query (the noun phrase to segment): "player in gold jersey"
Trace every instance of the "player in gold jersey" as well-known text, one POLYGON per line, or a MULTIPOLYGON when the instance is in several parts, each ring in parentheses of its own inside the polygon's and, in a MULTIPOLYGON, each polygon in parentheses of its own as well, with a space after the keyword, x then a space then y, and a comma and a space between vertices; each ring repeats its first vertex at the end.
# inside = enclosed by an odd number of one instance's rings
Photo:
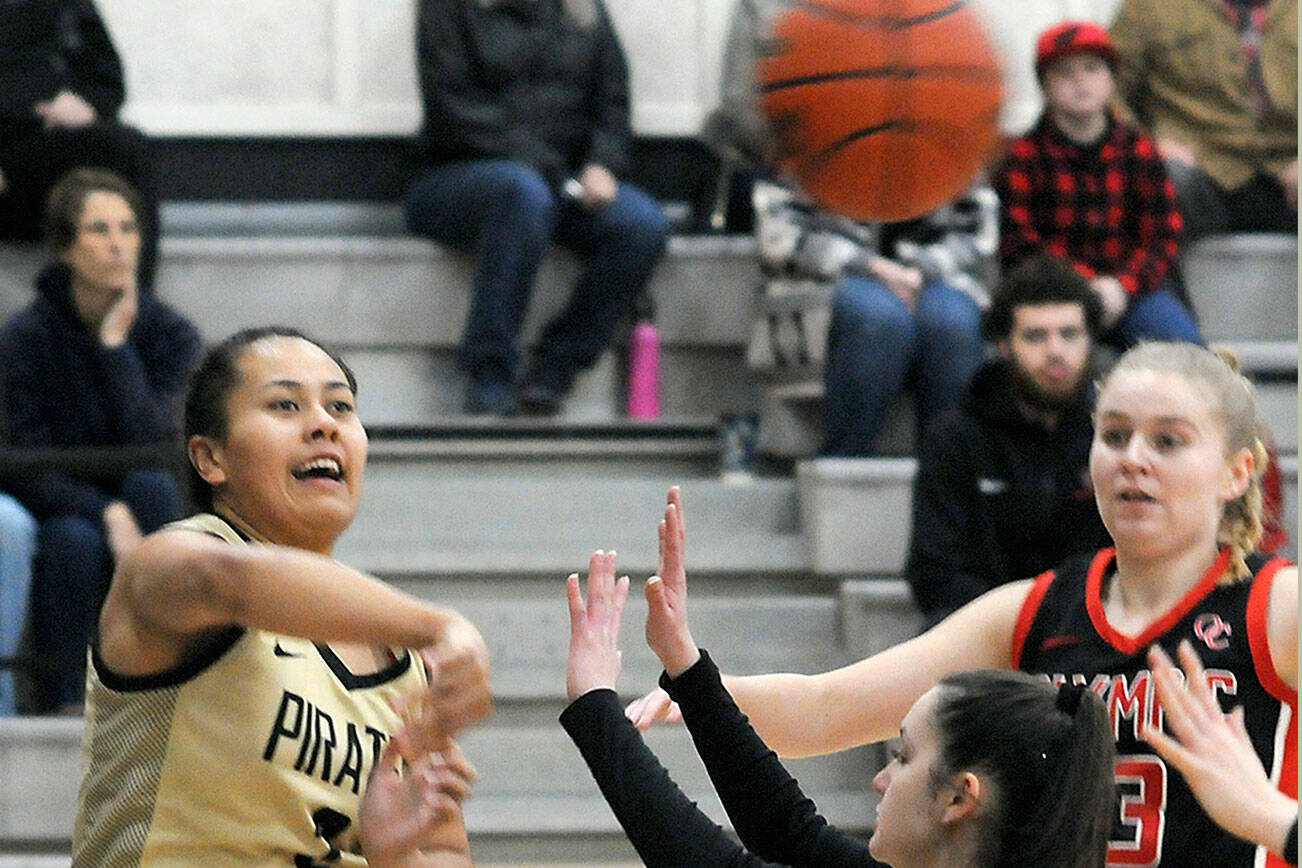
POLYGON ((206 513, 151 534, 118 568, 100 616, 88 678, 85 768, 74 840, 73 865, 338 866, 455 866, 471 864, 459 803, 473 774, 449 737, 491 710, 486 646, 477 630, 457 613, 416 600, 333 560, 331 550, 357 509, 368 442, 355 408, 356 381, 344 363, 293 330, 273 328, 241 332, 212 349, 194 376, 186 405, 185 429, 197 496, 206 513))

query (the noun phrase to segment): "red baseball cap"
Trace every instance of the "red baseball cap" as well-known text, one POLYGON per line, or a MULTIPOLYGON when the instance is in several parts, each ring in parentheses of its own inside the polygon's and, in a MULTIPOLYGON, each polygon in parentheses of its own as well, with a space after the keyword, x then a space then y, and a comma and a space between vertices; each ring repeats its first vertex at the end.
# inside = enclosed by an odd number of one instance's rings
POLYGON ((1093 53, 1103 58, 1115 73, 1117 66, 1117 55, 1106 30, 1097 24, 1089 21, 1063 21, 1042 32, 1037 41, 1035 69, 1038 77, 1042 77, 1046 67, 1061 57, 1076 53, 1093 53))

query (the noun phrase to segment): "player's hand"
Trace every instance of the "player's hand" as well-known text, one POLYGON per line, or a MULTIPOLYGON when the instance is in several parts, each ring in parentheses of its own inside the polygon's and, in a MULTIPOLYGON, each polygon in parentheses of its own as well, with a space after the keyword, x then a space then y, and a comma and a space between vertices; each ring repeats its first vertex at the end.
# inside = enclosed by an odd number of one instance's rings
POLYGON ((1090 284, 1102 302, 1103 308, 1103 325, 1105 329, 1109 329, 1117 323, 1124 314, 1129 302, 1129 295, 1116 277, 1108 276, 1100 276, 1090 279, 1090 284))
POLYGON ((1151 647, 1148 657, 1158 698, 1171 734, 1149 726, 1147 717, 1140 735, 1169 764, 1183 775, 1192 792, 1211 818, 1230 833, 1280 853, 1290 828, 1297 818, 1297 803, 1272 785, 1250 741, 1244 725, 1242 705, 1227 714, 1223 713, 1197 656, 1186 639, 1178 648, 1183 677, 1160 647, 1151 647))
POLYGON ((572 574, 567 578, 566 586, 571 628, 566 682, 567 696, 572 701, 593 690, 614 687, 621 668, 621 655, 618 645, 620 622, 629 587, 628 577, 614 578, 615 552, 596 551, 590 557, 586 603, 580 594, 578 574, 572 574))
POLYGON ((73 128, 82 127, 93 123, 97 117, 97 111, 79 95, 67 90, 62 90, 52 100, 40 102, 35 105, 35 113, 42 119, 47 130, 60 127, 73 128))
POLYGON ((379 868, 407 868, 418 865, 443 864, 470 864, 468 842, 460 804, 468 794, 474 774, 452 742, 448 749, 456 753, 430 752, 412 762, 402 759, 399 740, 390 739, 370 776, 360 805, 359 832, 369 865, 379 868))
POLYGON ((682 720, 681 710, 662 688, 657 687, 641 698, 629 703, 625 709, 625 716, 640 730, 646 730, 654 723, 661 720, 666 723, 676 723, 682 720))
POLYGON ((590 211, 600 210, 614 201, 618 193, 618 182, 614 175, 604 166, 597 164, 589 164, 583 168, 577 179, 582 187, 581 203, 584 208, 590 211))
POLYGON ((487 717, 493 710, 488 649, 481 634, 470 622, 456 615, 449 621, 437 643, 419 651, 428 675, 430 696, 437 703, 444 731, 449 737, 487 717))
POLYGON ((680 490, 676 485, 669 490, 664 517, 658 526, 658 574, 646 582, 645 595, 649 606, 645 630, 648 644, 660 659, 669 677, 677 677, 699 660, 700 652, 690 633, 687 621, 687 590, 684 563, 685 531, 680 490))

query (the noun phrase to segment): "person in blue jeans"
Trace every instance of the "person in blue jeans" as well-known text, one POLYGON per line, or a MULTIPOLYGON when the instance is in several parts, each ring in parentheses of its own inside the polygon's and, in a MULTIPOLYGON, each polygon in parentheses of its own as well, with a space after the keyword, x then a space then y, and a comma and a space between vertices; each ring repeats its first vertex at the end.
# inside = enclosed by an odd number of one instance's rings
MULTIPOLYGON (((140 201, 137 191, 117 174, 83 167, 66 174, 51 191, 46 214, 46 241, 53 259, 37 276, 35 298, 0 329, 0 369, 5 373, 2 394, 10 444, 25 448, 140 447, 176 442, 181 395, 200 348, 200 335, 189 322, 154 296, 138 291, 137 266, 141 244, 140 201)), ((147 466, 127 470, 54 468, 13 476, 5 484, 39 522, 30 601, 32 646, 38 710, 77 713, 82 707, 87 643, 114 568, 146 534, 185 513, 177 479, 163 467, 147 466)))
POLYGON ((425 166, 408 191, 404 208, 411 231, 472 252, 477 259, 472 298, 459 360, 469 379, 463 408, 469 414, 558 413, 577 373, 593 365, 646 282, 667 241, 668 224, 657 204, 646 192, 618 178, 629 166, 628 68, 602 0, 422 0, 418 6, 417 57, 424 112, 421 145, 425 166), (529 361, 521 360, 520 333, 538 268, 553 240, 581 255, 585 265, 566 307, 546 326, 529 361))
POLYGON ((854 258, 843 273, 834 293, 826 354, 824 407, 825 431, 821 455, 848 457, 871 455, 891 407, 908 385, 913 387, 919 436, 930 418, 955 404, 985 356, 980 326, 982 306, 989 302, 985 279, 997 247, 998 202, 989 186, 979 183, 957 200, 913 221, 878 225, 877 252, 854 258))
MULTIPOLYGON (((32 561, 36 546, 37 527, 35 521, 16 499, 0 492, 0 657, 12 660, 18 656, 27 620, 28 602, 32 578, 32 561)), ((16 680, 11 669, 0 666, 0 717, 11 716, 17 712, 16 680)))

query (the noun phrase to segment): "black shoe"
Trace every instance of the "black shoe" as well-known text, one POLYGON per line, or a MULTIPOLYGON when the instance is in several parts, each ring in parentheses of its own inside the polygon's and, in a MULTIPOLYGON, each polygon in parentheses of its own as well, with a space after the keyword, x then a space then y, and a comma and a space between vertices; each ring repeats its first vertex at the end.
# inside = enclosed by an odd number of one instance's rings
POLYGON ((467 386, 463 409, 467 415, 483 415, 506 416, 513 415, 517 408, 516 396, 510 383, 494 379, 484 379, 472 378, 467 386))
POLYGON ((542 380, 533 380, 523 383, 518 391, 518 410, 520 414, 534 416, 555 416, 560 412, 566 391, 542 380))

